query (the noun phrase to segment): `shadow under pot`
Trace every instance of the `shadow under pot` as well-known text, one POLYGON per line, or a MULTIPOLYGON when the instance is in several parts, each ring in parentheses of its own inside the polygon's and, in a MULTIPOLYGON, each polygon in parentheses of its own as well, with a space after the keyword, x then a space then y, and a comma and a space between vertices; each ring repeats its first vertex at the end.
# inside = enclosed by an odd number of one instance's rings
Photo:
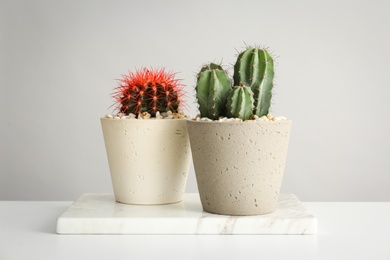
POLYGON ((191 155, 188 133, 185 119, 150 119, 146 120, 136 119, 123 119, 101 118, 101 122, 114 193, 117 202, 132 204, 165 204, 178 202, 182 200, 187 180, 191 155))
POLYGON ((221 122, 187 121, 196 178, 203 209, 208 212, 225 215, 257 215, 270 213, 276 210, 284 171, 288 147, 291 125, 291 120, 284 121, 258 122, 221 122))

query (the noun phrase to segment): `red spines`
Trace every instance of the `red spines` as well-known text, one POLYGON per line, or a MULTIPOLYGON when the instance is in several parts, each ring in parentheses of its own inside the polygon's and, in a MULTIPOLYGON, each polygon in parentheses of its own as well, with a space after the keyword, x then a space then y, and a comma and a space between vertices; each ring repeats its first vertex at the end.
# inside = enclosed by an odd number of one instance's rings
POLYGON ((119 80, 119 84, 112 96, 116 101, 116 110, 127 115, 131 113, 136 114, 147 112, 154 116, 157 111, 164 112, 169 111, 176 112, 183 107, 182 98, 185 95, 183 91, 184 85, 180 83, 181 80, 175 78, 176 73, 166 72, 164 68, 160 69, 149 69, 143 68, 122 76, 122 79, 119 80))

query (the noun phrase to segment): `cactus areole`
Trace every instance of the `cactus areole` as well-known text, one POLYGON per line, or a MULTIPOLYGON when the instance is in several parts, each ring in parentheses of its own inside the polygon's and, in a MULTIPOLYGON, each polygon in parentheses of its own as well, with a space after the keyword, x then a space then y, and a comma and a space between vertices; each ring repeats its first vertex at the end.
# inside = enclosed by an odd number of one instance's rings
POLYGON ((180 83, 181 80, 175 78, 175 73, 165 71, 165 69, 149 69, 143 68, 122 76, 122 79, 119 80, 119 84, 114 93, 113 92, 113 97, 116 101, 115 105, 116 105, 115 109, 128 116, 131 113, 136 114, 147 112, 152 116, 156 116, 156 112, 164 112, 171 111, 177 113, 182 107, 182 98, 184 94, 183 89, 184 85, 180 83))

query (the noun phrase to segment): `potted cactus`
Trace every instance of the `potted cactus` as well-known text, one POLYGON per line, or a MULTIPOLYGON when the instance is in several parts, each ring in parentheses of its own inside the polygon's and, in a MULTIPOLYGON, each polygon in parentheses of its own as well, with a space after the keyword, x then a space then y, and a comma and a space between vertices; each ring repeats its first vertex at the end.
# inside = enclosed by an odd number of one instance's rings
POLYGON ((182 200, 188 174, 191 154, 185 116, 180 110, 183 104, 183 86, 173 73, 167 72, 163 69, 149 69, 143 68, 134 72, 124 75, 114 93, 116 114, 109 114, 102 118, 101 122, 115 197, 118 202, 133 204, 161 204, 174 203, 182 200))
POLYGON ((269 113, 272 94, 274 72, 273 59, 267 50, 254 47, 249 47, 240 53, 234 66, 234 75, 232 81, 220 65, 212 63, 202 67, 197 76, 196 94, 199 106, 200 114, 196 119, 187 121, 196 176, 201 202, 204 210, 212 213, 228 215, 255 215, 273 212, 276 208, 282 180, 286 158, 291 125, 291 121, 283 117, 272 117, 269 113))

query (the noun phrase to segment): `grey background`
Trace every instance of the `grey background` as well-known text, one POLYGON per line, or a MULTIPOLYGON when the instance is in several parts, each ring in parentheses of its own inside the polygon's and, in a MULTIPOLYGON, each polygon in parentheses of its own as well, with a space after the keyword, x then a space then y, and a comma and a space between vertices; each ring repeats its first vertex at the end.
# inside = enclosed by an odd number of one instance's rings
MULTIPOLYGON (((165 67, 176 72, 187 86, 189 114, 197 114, 194 95, 195 73, 204 62, 221 61, 227 65, 234 64, 237 52, 247 44, 257 44, 268 47, 277 58, 275 95, 271 112, 277 115, 284 115, 293 120, 293 128, 282 192, 294 193, 303 201, 390 201, 390 196, 389 81, 390 59, 390 2, 345 0, 323 1, 302 0, 290 1, 209 1, 205 0, 189 1, 169 0, 162 1, 0 1, 0 115, 0 200, 74 200, 83 192, 112 192, 99 117, 112 112, 108 107, 113 103, 110 95, 120 75, 141 66, 165 67)), ((192 167, 186 192, 198 191, 192 167)))

